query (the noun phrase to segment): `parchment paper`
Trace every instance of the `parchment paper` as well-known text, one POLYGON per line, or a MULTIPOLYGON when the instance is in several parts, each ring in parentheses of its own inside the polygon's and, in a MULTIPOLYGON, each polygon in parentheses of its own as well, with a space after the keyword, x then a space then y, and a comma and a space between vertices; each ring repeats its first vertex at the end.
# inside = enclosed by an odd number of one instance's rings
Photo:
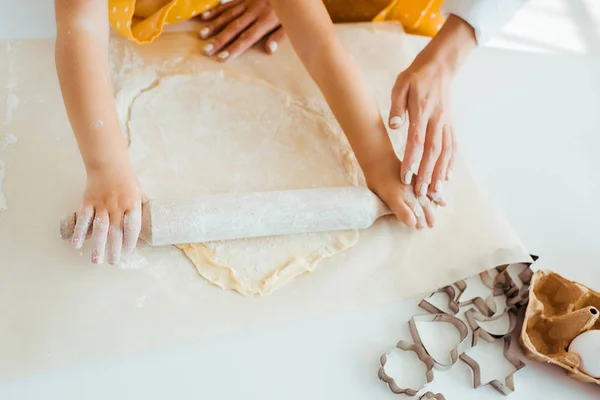
MULTIPOLYGON (((54 45, 53 40, 24 40, 0 44, 0 105, 6 110, 8 96, 17 96, 18 101, 10 120, 5 119, 1 135, 13 131, 19 142, 0 151, 6 175, 4 186, 8 209, 0 214, 0 380, 12 379, 36 372, 144 349, 316 315, 370 306, 419 294, 498 265, 530 260, 517 236, 478 187, 462 161, 448 190, 450 206, 439 213, 437 228, 416 232, 401 243, 389 227, 398 221, 388 217, 361 234, 359 244, 343 254, 324 261, 314 273, 301 276, 283 288, 264 298, 249 298, 213 287, 200 277, 191 263, 176 248, 142 248, 136 259, 123 267, 93 266, 89 261, 89 246, 80 253, 59 239, 58 224, 60 216, 77 210, 85 181, 84 170, 64 109, 53 65, 54 45)), ((151 45, 131 48, 146 66, 156 63, 193 61, 200 70, 226 68, 263 79, 294 94, 318 98, 320 94, 287 44, 274 57, 254 51, 234 62, 223 65, 200 56, 202 44, 193 33, 171 33, 151 45)), ((396 76, 412 58, 403 34, 398 28, 377 25, 381 28, 340 26, 339 30, 345 43, 367 74, 383 109, 389 106, 389 91, 396 76)), ((124 51, 113 63, 131 62, 132 53, 124 51)))

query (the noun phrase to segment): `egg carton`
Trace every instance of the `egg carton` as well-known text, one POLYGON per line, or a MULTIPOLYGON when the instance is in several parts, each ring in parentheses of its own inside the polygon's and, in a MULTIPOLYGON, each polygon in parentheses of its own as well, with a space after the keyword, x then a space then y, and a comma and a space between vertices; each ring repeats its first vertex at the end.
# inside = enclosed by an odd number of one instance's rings
POLYGON ((573 339, 582 333, 591 330, 600 330, 600 293, 578 283, 568 280, 556 273, 545 270, 538 270, 533 275, 530 285, 529 302, 526 312, 520 338, 520 343, 525 355, 532 359, 557 365, 566 370, 569 377, 581 382, 600 384, 600 380, 589 375, 580 370, 581 360, 577 353, 567 351, 569 346, 573 339))

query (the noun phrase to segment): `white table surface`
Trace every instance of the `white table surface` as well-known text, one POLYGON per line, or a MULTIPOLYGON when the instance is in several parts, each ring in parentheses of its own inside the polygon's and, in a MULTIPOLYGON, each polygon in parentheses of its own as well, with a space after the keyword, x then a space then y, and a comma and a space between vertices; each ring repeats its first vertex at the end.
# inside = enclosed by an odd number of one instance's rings
MULTIPOLYGON (((505 213, 531 252, 543 256, 544 266, 600 290, 600 249, 599 243, 600 210, 596 203, 600 197, 600 79, 600 3, 596 0, 534 0, 526 7, 499 37, 475 53, 466 64, 456 82, 454 94, 455 123, 463 150, 471 162, 479 181, 505 213)), ((378 357, 403 336, 418 299, 411 299, 385 306, 316 318, 190 343, 181 343, 173 348, 155 349, 139 354, 51 372, 14 382, 0 383, 0 399, 125 399, 202 398, 225 399, 245 398, 276 399, 388 399, 395 398, 377 378, 378 357)), ((581 384, 568 379, 562 370, 530 361, 527 367, 516 375, 516 390, 511 399, 600 399, 600 386, 581 384)), ((0 38, 52 37, 54 33, 52 1, 38 0, 0 0, 0 38)), ((501 396, 489 388, 471 390, 470 375, 465 365, 460 362, 451 372, 438 374, 430 388, 444 393, 447 399, 492 399, 501 396)), ((414 37, 414 47, 422 47, 426 40, 414 37)))

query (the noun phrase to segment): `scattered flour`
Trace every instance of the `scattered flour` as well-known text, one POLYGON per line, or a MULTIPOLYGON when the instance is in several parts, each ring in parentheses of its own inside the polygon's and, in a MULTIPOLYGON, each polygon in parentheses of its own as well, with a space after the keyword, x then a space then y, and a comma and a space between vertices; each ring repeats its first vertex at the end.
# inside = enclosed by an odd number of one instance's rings
POLYGON ((99 128, 103 126, 104 124, 102 120, 100 119, 98 119, 93 125, 94 128, 99 128))
POLYGON ((136 307, 141 308, 143 307, 143 304, 146 298, 146 296, 144 295, 140 295, 135 301, 135 303, 136 307))
POLYGON ((17 143, 18 139, 13 133, 9 132, 10 133, 6 133, 3 140, 0 144, 0 149, 3 149, 16 143, 17 143))
POLYGON ((118 266, 120 269, 124 269, 135 270, 145 268, 148 264, 148 260, 144 257, 136 250, 134 253, 128 256, 124 256, 121 260, 118 266))
POLYGON ((4 164, 0 159, 0 212, 6 210, 7 208, 7 200, 2 191, 3 181, 5 177, 4 168, 4 164))

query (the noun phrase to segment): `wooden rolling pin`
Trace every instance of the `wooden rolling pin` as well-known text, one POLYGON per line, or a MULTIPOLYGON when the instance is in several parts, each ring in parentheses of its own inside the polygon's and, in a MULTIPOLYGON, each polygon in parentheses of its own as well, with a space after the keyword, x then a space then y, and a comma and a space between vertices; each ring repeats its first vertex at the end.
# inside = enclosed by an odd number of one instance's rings
MULTIPOLYGON (((151 200, 143 205, 141 238, 152 246, 204 242, 209 241, 315 232, 368 228, 380 217, 392 213, 389 208, 373 193, 365 187, 335 187, 331 188, 307 189, 249 193, 207 195, 184 199, 166 200, 151 200)), ((66 240, 72 238, 76 219, 76 213, 61 219, 61 237, 66 240)))

